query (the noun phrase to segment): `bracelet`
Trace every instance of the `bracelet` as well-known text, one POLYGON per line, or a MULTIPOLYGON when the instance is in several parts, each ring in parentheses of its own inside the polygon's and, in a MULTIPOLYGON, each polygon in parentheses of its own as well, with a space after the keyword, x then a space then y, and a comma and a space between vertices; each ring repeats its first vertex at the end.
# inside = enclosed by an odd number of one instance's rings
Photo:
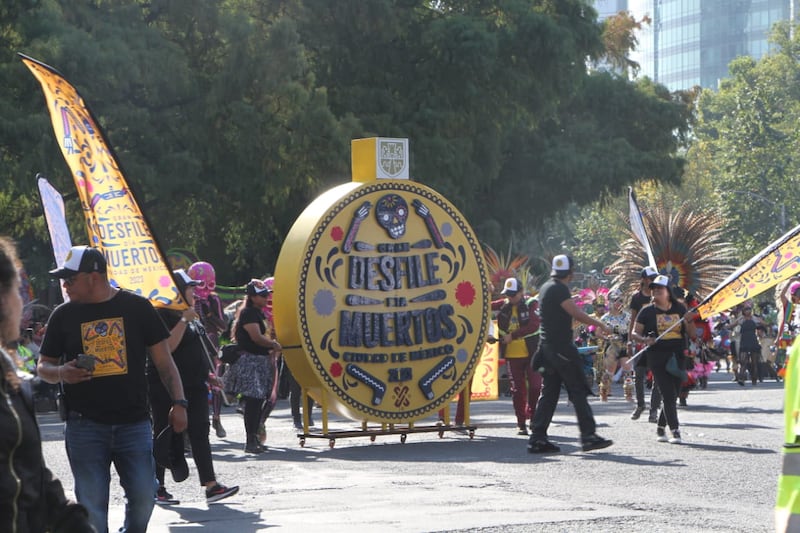
POLYGON ((188 320, 184 317, 182 316, 180 320, 180 321, 184 323, 188 323, 188 320))

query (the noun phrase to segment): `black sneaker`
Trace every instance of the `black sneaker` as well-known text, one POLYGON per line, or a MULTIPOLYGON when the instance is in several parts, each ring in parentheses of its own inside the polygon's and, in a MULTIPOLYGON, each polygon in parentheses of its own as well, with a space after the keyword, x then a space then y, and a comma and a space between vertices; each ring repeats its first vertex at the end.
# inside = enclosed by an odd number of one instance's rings
POLYGON ((217 438, 226 438, 227 434, 221 423, 220 419, 212 419, 212 426, 215 431, 217 438))
POLYGON ((611 440, 602 438, 596 434, 582 437, 582 451, 588 451, 602 449, 611 446, 614 442, 611 440))
POLYGON ((302 420, 300 416, 295 416, 297 417, 293 417, 293 422, 295 430, 296 429, 303 429, 303 424, 302 420))
POLYGON ((528 444, 527 449, 528 453, 537 454, 552 453, 556 453, 560 452, 560 447, 547 440, 538 440, 528 444))
POLYGON ((644 410, 644 406, 637 406, 631 415, 631 419, 634 420, 638 420, 644 410))
POLYGON ((523 425, 524 426, 520 426, 517 433, 519 435, 528 435, 528 433, 527 428, 523 425))
POLYGON ((665 429, 666 428, 658 426, 660 427, 657 427, 657 441, 660 442, 667 442, 668 440, 665 429))
POLYGON ((206 493, 207 503, 213 503, 228 497, 234 495, 238 492, 239 488, 238 486, 229 487, 219 484, 215 484, 212 488, 206 489, 206 493))
POLYGON ((658 421, 658 415, 657 411, 653 411, 651 410, 648 418, 648 422, 651 423, 657 423, 658 421))
POLYGON ((244 452, 252 454, 259 454, 263 453, 267 451, 267 449, 259 443, 255 442, 256 443, 249 443, 245 445, 244 452))
POLYGON ((180 503, 180 501, 174 498, 171 494, 166 491, 165 487, 158 487, 154 500, 156 504, 165 506, 172 505, 176 505, 180 503))

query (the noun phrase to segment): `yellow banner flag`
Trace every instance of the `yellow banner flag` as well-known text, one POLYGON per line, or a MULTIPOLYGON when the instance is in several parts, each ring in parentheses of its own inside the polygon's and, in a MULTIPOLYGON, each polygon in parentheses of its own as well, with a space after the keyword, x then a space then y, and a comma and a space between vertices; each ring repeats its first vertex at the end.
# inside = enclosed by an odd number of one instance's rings
POLYGON ((703 301, 697 309, 702 318, 707 318, 717 313, 725 311, 773 287, 782 281, 800 273, 800 226, 797 226, 786 234, 772 243, 752 258, 727 278, 707 297, 703 301))
POLYGON ((54 69, 36 60, 20 54, 22 60, 40 83, 44 92, 56 138, 73 176, 85 218, 90 245, 101 249, 107 259, 109 279, 113 285, 133 291, 149 299, 155 306, 179 309, 186 309, 186 304, 178 292, 167 262, 142 213, 110 147, 91 112, 75 88, 54 69))
MULTIPOLYGON (((484 400, 496 400, 499 396, 499 344, 486 342, 473 375, 471 390, 471 401, 484 400)), ((492 321, 490 328, 490 336, 493 336, 493 332, 497 331, 496 321, 492 321)))

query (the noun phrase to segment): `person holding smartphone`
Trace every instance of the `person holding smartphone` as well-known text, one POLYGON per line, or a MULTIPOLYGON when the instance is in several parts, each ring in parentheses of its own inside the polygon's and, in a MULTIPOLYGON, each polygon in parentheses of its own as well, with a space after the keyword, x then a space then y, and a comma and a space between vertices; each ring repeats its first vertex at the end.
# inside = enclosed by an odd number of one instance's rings
POLYGON ((62 281, 70 300, 55 309, 50 317, 41 347, 37 373, 45 381, 63 384, 66 407, 65 443, 78 499, 88 510, 91 522, 100 533, 108 531, 108 507, 111 477, 109 468, 114 464, 127 500, 124 526, 127 533, 145 533, 154 505, 153 495, 155 474, 152 447, 152 437, 145 369, 148 352, 173 403, 168 417, 176 433, 187 428, 186 400, 180 377, 166 342, 169 332, 149 301, 133 292, 116 288, 109 281, 105 256, 99 249, 86 246, 74 246, 69 251, 62 267, 49 273, 62 281), (79 353, 93 356, 94 370, 78 367, 79 353))

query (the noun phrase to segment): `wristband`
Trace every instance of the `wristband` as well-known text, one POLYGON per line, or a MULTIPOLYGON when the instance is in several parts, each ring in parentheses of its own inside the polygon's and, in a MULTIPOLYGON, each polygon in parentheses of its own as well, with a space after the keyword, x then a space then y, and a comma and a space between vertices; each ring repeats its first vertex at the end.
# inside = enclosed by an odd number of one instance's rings
POLYGON ((188 401, 185 399, 177 399, 179 400, 174 400, 172 403, 173 406, 177 405, 183 407, 184 409, 188 409, 188 401))

